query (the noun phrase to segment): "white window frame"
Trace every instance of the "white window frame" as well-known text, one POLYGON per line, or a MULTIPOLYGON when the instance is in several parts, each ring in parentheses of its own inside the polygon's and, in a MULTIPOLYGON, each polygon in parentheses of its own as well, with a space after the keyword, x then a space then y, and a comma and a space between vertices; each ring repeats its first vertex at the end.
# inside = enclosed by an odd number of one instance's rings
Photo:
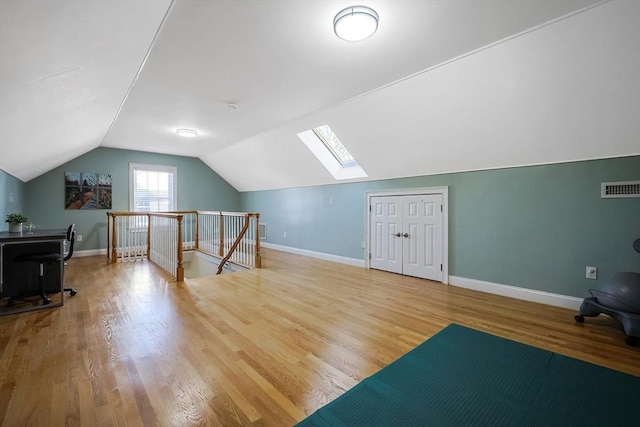
POLYGON ((315 134, 333 155, 342 167, 358 166, 353 156, 340 140, 338 137, 328 125, 324 125, 312 129, 315 134), (342 150, 349 157, 346 160, 341 152, 342 150))
POLYGON ((355 160, 346 165, 342 165, 335 155, 331 151, 329 147, 323 142, 313 129, 298 133, 297 135, 312 153, 323 165, 335 180, 342 180, 368 177, 365 171, 359 166, 355 160))
POLYGON ((130 212, 135 212, 135 203, 134 196, 135 190, 134 186, 135 180, 135 171, 137 170, 152 171, 165 172, 173 175, 172 204, 172 211, 177 211, 177 181, 178 177, 177 172, 177 167, 173 166, 157 165, 134 163, 129 163, 129 208, 130 212))

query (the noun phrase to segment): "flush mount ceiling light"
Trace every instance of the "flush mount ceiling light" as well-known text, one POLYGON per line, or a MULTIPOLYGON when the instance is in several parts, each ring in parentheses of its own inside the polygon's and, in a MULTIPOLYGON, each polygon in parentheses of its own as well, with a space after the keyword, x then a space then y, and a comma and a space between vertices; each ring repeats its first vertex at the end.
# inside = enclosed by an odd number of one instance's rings
POLYGON ((352 6, 342 10, 334 17, 334 32, 340 38, 347 41, 360 41, 368 38, 375 33, 378 27, 379 15, 372 9, 365 6, 352 6))
POLYGON ((177 129, 176 132, 179 136, 186 137, 190 138, 197 137, 198 133, 196 130, 190 129, 177 129))

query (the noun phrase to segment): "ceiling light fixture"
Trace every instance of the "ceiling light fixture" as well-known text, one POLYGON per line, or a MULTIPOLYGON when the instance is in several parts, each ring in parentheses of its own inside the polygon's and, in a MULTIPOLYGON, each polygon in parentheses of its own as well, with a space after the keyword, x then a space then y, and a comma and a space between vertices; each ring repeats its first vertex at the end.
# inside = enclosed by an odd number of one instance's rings
POLYGON ((365 6, 352 6, 342 10, 334 17, 334 32, 340 38, 347 41, 359 41, 367 39, 377 31, 379 16, 373 9, 365 6))
POLYGON ((177 129, 176 132, 179 136, 192 138, 198 136, 198 132, 196 130, 190 129, 177 129))

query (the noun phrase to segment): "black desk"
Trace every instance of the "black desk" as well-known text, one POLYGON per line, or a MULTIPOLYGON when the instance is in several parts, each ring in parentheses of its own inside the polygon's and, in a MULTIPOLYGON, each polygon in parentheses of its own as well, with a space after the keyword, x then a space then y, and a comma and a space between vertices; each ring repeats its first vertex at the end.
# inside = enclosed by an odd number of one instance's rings
MULTIPOLYGON (((12 261, 18 256, 29 253, 57 252, 64 255, 64 243, 66 239, 66 229, 42 229, 31 232, 13 233, 5 231, 0 232, 0 299, 12 297, 24 297, 34 295, 39 295, 40 286, 39 281, 39 271, 36 263, 19 263, 12 261)), ((45 265, 45 292, 50 293, 59 293, 60 297, 48 305, 36 305, 30 304, 25 307, 16 307, 6 311, 4 305, 1 301, 0 314, 6 314, 43 308, 55 307, 63 305, 64 262, 61 260, 60 264, 45 265)))

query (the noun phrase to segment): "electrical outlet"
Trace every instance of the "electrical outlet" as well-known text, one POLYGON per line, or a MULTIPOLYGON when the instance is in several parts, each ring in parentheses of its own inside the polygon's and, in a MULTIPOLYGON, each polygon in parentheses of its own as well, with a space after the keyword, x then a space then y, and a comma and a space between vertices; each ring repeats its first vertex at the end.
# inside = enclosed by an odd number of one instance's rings
POLYGON ((597 267, 587 266, 586 269, 586 278, 589 279, 597 279, 597 267))
POLYGON ((284 239, 285 238, 287 237, 287 233, 285 231, 283 234, 284 239))
POLYGON ((77 241, 80 242, 82 241, 83 237, 82 235, 77 235, 77 241))

